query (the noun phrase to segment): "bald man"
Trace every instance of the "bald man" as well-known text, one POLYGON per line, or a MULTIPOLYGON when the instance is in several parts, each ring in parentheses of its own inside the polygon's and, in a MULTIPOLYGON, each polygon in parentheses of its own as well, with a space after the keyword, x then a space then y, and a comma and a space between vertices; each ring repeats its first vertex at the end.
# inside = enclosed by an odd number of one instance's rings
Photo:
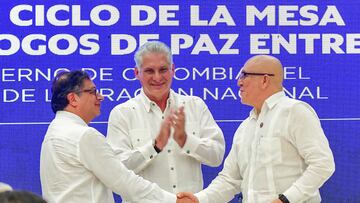
MULTIPOLYGON (((247 61, 242 69, 238 82, 242 103, 253 107, 248 118, 241 124, 235 133, 231 150, 224 163, 224 168, 206 189, 194 195, 202 202, 217 203, 228 202, 240 191, 243 197, 242 203, 296 203, 300 202, 317 203, 321 201, 319 189, 323 184, 333 173, 335 169, 333 156, 326 137, 321 127, 320 121, 315 112, 307 103, 297 100, 288 98, 283 91, 283 70, 281 62, 274 57, 266 55, 259 55, 251 58, 247 61)), ((193 195, 189 193, 178 193, 179 198, 193 195)))

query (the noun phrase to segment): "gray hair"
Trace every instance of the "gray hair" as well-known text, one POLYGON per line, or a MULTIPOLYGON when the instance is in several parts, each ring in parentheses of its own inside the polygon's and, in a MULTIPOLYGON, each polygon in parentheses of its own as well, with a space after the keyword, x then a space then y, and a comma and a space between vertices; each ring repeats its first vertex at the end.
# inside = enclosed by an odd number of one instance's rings
POLYGON ((165 43, 158 41, 151 41, 147 42, 141 46, 139 48, 136 52, 134 56, 134 60, 136 64, 136 66, 140 71, 143 61, 143 56, 150 53, 161 53, 166 55, 168 63, 170 64, 169 68, 171 68, 173 61, 172 54, 170 49, 165 43))

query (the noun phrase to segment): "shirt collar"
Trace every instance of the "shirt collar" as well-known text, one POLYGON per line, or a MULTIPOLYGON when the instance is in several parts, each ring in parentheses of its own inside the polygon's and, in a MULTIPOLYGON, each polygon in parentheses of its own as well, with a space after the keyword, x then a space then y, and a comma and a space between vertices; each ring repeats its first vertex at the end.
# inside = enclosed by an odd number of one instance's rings
MULTIPOLYGON (((284 91, 280 91, 276 93, 267 98, 264 103, 262 107, 261 112, 263 112, 267 109, 271 109, 279 102, 281 98, 285 97, 285 93, 284 91)), ((254 107, 250 112, 249 115, 250 119, 257 119, 258 115, 257 116, 256 111, 254 107)))
POLYGON ((285 95, 284 91, 280 91, 276 93, 271 96, 265 100, 264 104, 266 105, 268 109, 272 109, 280 100, 281 98, 285 97, 285 95))
MULTIPOLYGON (((151 112, 149 111, 157 105, 157 104, 148 98, 144 92, 142 88, 140 94, 140 98, 147 112, 151 112)), ((169 98, 167 100, 167 108, 172 106, 175 105, 175 94, 173 90, 171 88, 170 91, 169 98)))
POLYGON ((64 111, 58 111, 56 112, 56 116, 54 116, 58 119, 64 119, 69 120, 80 125, 87 126, 88 126, 87 124, 82 118, 75 114, 71 112, 63 110, 64 111))
POLYGON ((250 112, 249 115, 250 119, 257 119, 258 115, 257 116, 256 111, 254 107, 250 112))

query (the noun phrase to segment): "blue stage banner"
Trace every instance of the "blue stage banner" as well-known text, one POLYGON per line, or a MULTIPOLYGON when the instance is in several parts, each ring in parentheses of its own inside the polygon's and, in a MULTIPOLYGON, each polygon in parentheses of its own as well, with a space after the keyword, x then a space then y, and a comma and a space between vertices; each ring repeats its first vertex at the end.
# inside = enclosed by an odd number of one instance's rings
MULTIPOLYGON (((359 178, 360 156, 360 65, 360 1, 351 0, 309 1, 280 0, 274 1, 253 0, 247 1, 232 0, 204 1, 125 1, 103 0, 86 1, 48 0, 16 0, 2 2, 0 6, 0 142, 0 182, 5 182, 17 189, 24 189, 40 194, 39 161, 41 144, 49 123, 55 117, 50 107, 50 93, 51 81, 59 71, 81 69, 88 72, 105 98, 102 104, 102 114, 90 124, 106 135, 108 115, 113 107, 137 95, 140 90, 140 83, 135 79, 133 69, 135 65, 133 55, 138 47, 149 40, 160 40, 169 45, 174 56, 175 71, 173 89, 181 94, 198 96, 204 100, 224 133, 226 142, 226 155, 230 149, 234 132, 242 121, 249 115, 250 107, 241 104, 236 83, 241 67, 249 57, 259 54, 270 54, 280 59, 284 67, 284 85, 287 96, 308 102, 317 112, 334 154, 337 170, 321 189, 323 202, 360 202, 360 183, 359 178)), ((215 168, 203 167, 206 187, 223 167, 215 168)), ((116 201, 121 202, 118 196, 116 201)))

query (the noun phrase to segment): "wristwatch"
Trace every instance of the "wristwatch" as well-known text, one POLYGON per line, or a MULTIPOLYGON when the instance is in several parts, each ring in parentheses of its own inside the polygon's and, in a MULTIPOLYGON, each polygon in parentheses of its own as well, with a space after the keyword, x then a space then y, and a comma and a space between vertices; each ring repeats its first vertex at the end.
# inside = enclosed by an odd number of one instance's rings
POLYGON ((279 200, 283 203, 290 203, 286 196, 282 194, 279 194, 278 199, 279 197, 279 200))
POLYGON ((156 144, 156 139, 154 143, 154 148, 157 153, 160 153, 162 150, 157 147, 156 144))

